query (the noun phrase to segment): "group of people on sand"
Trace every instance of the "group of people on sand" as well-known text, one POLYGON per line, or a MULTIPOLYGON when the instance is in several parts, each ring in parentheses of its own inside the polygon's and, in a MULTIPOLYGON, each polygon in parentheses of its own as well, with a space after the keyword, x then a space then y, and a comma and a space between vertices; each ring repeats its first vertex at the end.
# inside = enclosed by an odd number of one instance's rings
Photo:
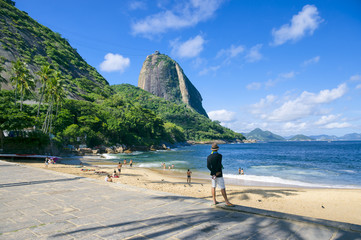
MULTIPOLYGON (((127 165, 127 161, 128 160, 124 159, 123 163, 119 162, 118 163, 117 167, 119 175, 121 173, 121 169, 123 165, 126 166, 127 165)), ((129 166, 132 167, 133 166, 133 162, 132 158, 129 162, 129 166)))
MULTIPOLYGON (((124 164, 125 167, 127 165, 127 161, 128 160, 124 159, 123 163, 119 161, 117 167, 117 169, 115 169, 112 175, 108 174, 105 178, 105 181, 108 182, 112 182, 112 178, 119 178, 120 173, 121 175, 121 170, 124 164), (118 174, 117 172, 118 169, 118 174)), ((133 159, 129 160, 129 166, 132 167, 133 165, 133 160, 131 160, 133 159)))
POLYGON ((47 168, 49 164, 55 164, 55 162, 54 158, 50 157, 46 157, 45 159, 45 163, 44 161, 45 165, 46 169, 47 168))

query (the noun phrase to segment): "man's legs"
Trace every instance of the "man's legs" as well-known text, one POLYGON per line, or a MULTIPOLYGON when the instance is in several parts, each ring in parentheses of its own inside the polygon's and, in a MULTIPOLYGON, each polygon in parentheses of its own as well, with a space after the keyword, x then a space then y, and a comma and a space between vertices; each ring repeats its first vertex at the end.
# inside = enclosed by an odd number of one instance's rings
POLYGON ((222 196, 224 197, 226 204, 227 205, 232 205, 229 201, 227 197, 226 191, 225 188, 223 189, 221 189, 222 196))
POLYGON ((216 192, 215 194, 216 188, 214 187, 212 187, 212 191, 211 189, 213 199, 213 203, 216 204, 217 204, 216 197, 216 192))

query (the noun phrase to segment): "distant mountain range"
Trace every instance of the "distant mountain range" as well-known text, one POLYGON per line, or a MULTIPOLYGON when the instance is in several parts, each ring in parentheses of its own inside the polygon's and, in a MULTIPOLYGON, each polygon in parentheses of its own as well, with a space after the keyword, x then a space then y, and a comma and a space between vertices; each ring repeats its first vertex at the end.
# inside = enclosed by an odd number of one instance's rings
POLYGON ((306 136, 302 134, 294 135, 296 136, 283 137, 273 133, 269 131, 264 131, 259 128, 257 128, 252 131, 248 133, 244 133, 243 135, 249 140, 266 141, 266 142, 275 141, 357 141, 361 140, 361 134, 359 133, 352 133, 339 137, 332 135, 318 135, 306 136))

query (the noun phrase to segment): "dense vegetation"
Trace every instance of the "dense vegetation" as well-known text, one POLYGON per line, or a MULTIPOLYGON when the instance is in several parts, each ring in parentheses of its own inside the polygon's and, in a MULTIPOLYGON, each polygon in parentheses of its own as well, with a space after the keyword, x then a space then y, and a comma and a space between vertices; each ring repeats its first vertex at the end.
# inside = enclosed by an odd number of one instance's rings
POLYGON ((166 124, 153 112, 135 105, 116 94, 108 99, 98 103, 80 100, 64 99, 61 110, 56 113, 54 108, 51 125, 44 129, 44 125, 48 116, 49 103, 42 105, 40 111, 39 117, 37 117, 38 104, 24 104, 23 108, 21 111, 18 102, 14 104, 14 91, 1 90, 0 93, 0 112, 2 113, 0 117, 0 130, 12 130, 13 137, 17 137, 19 141, 23 141, 23 138, 29 137, 29 132, 32 134, 34 131, 24 131, 24 129, 37 129, 37 133, 39 137, 49 136, 48 133, 53 139, 53 143, 61 147, 71 144, 77 147, 81 144, 85 144, 89 147, 94 147, 100 145, 110 145, 123 144, 128 146, 137 145, 142 145, 147 146, 154 145, 158 145, 163 142, 171 143, 185 141, 182 131, 179 127, 168 123, 166 124))
POLYGON ((232 141, 236 139, 244 139, 244 135, 236 133, 229 129, 221 126, 218 121, 213 121, 189 108, 184 104, 178 104, 165 100, 139 88, 128 84, 122 84, 120 85, 115 85, 111 86, 117 94, 125 98, 134 103, 138 104, 142 107, 153 111, 159 115, 164 121, 172 123, 182 128, 184 132, 186 139, 190 140, 199 141, 217 139, 221 139, 229 141, 232 141))
POLYGON ((30 17, 25 12, 21 11, 14 7, 13 1, 8 1, 0 0, 0 52, 2 56, 0 60, 1 65, 9 70, 12 61, 19 59, 27 64, 31 74, 36 77, 34 73, 38 71, 41 66, 50 63, 54 69, 60 71, 64 79, 64 84, 69 96, 76 99, 84 99, 93 101, 97 98, 110 96, 112 93, 107 81, 97 72, 95 68, 86 63, 73 47, 72 48, 66 39, 62 38, 60 34, 52 31, 48 28, 38 23, 30 17))

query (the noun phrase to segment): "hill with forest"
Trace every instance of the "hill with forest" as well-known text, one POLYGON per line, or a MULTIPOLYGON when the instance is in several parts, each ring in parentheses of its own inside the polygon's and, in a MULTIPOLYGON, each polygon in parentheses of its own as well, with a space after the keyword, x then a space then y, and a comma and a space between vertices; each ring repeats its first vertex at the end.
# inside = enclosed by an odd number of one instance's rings
POLYGON ((299 135, 296 135, 290 138, 289 141, 313 141, 314 139, 310 137, 306 136, 302 134, 297 134, 299 135))
POLYGON ((248 133, 244 134, 247 139, 249 140, 253 140, 269 142, 272 141, 285 141, 285 138, 284 138, 269 131, 264 131, 259 128, 257 128, 248 133))
POLYGON ((18 10, 10 0, 0 0, 0 85, 4 89, 0 91, 0 131, 1 149, 5 152, 30 153, 41 153, 50 152, 55 146, 58 150, 68 146, 77 146, 85 145, 92 148, 104 146, 143 147, 148 149, 153 145, 159 146, 165 143, 172 144, 189 140, 196 141, 207 141, 216 140, 233 141, 245 139, 242 135, 221 126, 218 121, 212 121, 205 116, 190 108, 184 102, 170 101, 156 96, 139 88, 129 85, 109 86, 108 82, 97 72, 95 68, 86 63, 73 47, 61 35, 38 23, 22 11, 18 10))
POLYGON ((19 60, 26 64, 30 74, 34 79, 39 79, 36 73, 46 64, 51 64, 52 68, 60 72, 64 80, 64 84, 69 98, 78 99, 94 100, 100 97, 109 97, 112 93, 108 83, 96 70, 96 69, 88 64, 69 43, 66 39, 61 37, 61 34, 54 32, 50 29, 40 24, 30 17, 26 12, 18 10, 14 5, 14 1, 8 1, 0 0, 0 63, 2 67, 2 72, 0 72, 2 79, 1 87, 5 89, 12 89, 11 78, 12 62, 19 60))
POLYGON ((120 85, 115 85, 111 86, 117 95, 121 96, 131 102, 135 103, 143 108, 148 109, 160 116, 164 121, 175 125, 181 127, 183 132, 184 130, 185 138, 189 140, 200 141, 218 139, 228 141, 234 141, 236 140, 241 141, 246 138, 241 134, 233 131, 220 125, 219 122, 213 121, 203 115, 189 109, 185 103, 181 104, 177 104, 175 103, 156 96, 138 87, 133 86, 129 84, 122 84, 120 85))

